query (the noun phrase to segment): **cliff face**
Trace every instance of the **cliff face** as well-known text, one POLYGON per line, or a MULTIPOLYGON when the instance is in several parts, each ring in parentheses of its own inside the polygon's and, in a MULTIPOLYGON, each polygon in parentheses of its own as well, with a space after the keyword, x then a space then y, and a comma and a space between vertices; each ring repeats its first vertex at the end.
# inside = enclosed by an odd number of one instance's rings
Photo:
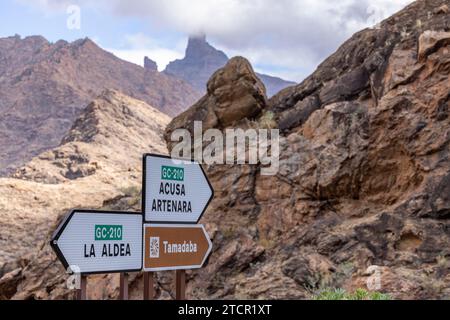
MULTIPOLYGON (((208 166, 207 173, 216 192, 211 206, 204 216, 204 222, 215 231, 214 244, 215 250, 207 267, 195 273, 189 286, 194 297, 237 298, 303 298, 325 287, 339 287, 353 289, 375 283, 378 290, 389 293, 395 298, 448 298, 450 294, 450 205, 448 193, 450 186, 450 123, 448 106, 450 94, 450 31, 448 9, 450 1, 418 1, 382 23, 380 29, 363 30, 344 43, 338 51, 320 65, 316 72, 299 85, 283 90, 262 107, 260 103, 253 103, 253 112, 238 113, 234 110, 233 89, 210 91, 191 109, 173 120, 166 131, 166 141, 174 129, 188 126, 195 120, 202 120, 216 128, 233 127, 259 127, 264 119, 273 119, 282 131, 280 168, 276 176, 261 176, 261 165, 208 166), (224 104, 236 118, 225 126, 207 119, 221 118, 217 111, 224 112, 218 94, 231 97, 224 104)), ((234 70, 229 66, 220 71, 225 74, 234 70)))
POLYGON ((144 101, 165 113, 173 116, 180 113, 197 100, 200 95, 189 85, 183 81, 121 60, 100 48, 89 39, 80 40, 70 43, 59 41, 53 44, 38 36, 22 39, 18 36, 0 39, 0 134, 0 144, 2 148, 0 155, 0 174, 12 171, 43 151, 58 145, 65 134, 85 106, 107 88, 116 89, 128 95, 144 101))
MULTIPOLYGON (((204 92, 209 78, 219 69, 226 65, 229 59, 225 53, 216 49, 207 42, 205 36, 199 36, 195 37, 190 37, 188 43, 185 56, 183 59, 171 62, 166 68, 164 73, 173 75, 188 82, 200 92, 204 92)), ((266 87, 267 95, 271 96, 283 89, 296 83, 287 81, 280 78, 262 74, 257 74, 266 87)))

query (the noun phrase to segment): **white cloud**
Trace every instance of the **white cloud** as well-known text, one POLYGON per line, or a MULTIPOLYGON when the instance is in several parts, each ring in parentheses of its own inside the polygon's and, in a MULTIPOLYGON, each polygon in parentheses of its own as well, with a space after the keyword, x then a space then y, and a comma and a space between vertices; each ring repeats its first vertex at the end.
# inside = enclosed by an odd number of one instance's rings
POLYGON ((65 10, 71 5, 84 4, 88 3, 83 0, 15 0, 16 2, 34 7, 41 9, 47 13, 63 12, 67 11, 65 10))
MULTIPOLYGON (((168 29, 186 34, 205 32, 213 43, 229 54, 240 54, 248 57, 253 63, 264 65, 270 64, 279 67, 291 69, 302 78, 308 75, 325 58, 335 50, 344 41, 355 32, 365 27, 370 26, 394 13, 413 0, 276 0, 163 0, 98 0, 95 4, 116 15, 143 18, 155 27, 168 29)), ((40 0, 39 4, 47 9, 56 7, 58 3, 67 3, 67 0, 40 0)), ((86 0, 74 1, 82 6, 90 2, 86 0)), ((32 0, 19 0, 28 2, 32 0)))

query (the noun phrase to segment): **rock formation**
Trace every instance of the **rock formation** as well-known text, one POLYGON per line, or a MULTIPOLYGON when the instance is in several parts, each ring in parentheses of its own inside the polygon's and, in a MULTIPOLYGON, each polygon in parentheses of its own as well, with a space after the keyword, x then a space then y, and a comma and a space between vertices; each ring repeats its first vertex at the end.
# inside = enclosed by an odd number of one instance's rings
POLYGON ((228 62, 228 57, 221 51, 217 50, 206 41, 206 37, 202 35, 203 36, 190 37, 187 46, 185 56, 183 59, 172 61, 174 62, 169 63, 164 71, 164 73, 173 75, 186 81, 199 91, 204 93, 206 84, 211 75, 218 69, 224 66, 228 62))
POLYGON ((146 56, 144 58, 144 66, 145 70, 150 71, 158 71, 158 68, 157 63, 146 56))
MULTIPOLYGON (((215 71, 227 64, 228 58, 225 53, 216 49, 207 42, 205 34, 200 36, 194 36, 189 38, 185 56, 183 59, 171 62, 166 68, 164 73, 173 75, 182 79, 188 82, 200 92, 204 92, 208 81, 215 71)), ((257 75, 266 86, 268 96, 271 96, 283 89, 287 87, 295 84, 295 83, 271 76, 257 73, 257 75)))
POLYGON ((146 72, 144 68, 121 60, 98 47, 95 43, 88 39, 79 40, 72 43, 61 41, 52 44, 42 37, 35 36, 22 39, 18 36, 0 39, 0 144, 2 148, 0 155, 0 174, 12 171, 43 151, 57 146, 63 136, 86 105, 100 94, 104 89, 114 88, 128 95, 142 100, 169 115, 179 114, 196 101, 200 96, 192 87, 183 81, 157 72, 146 72))

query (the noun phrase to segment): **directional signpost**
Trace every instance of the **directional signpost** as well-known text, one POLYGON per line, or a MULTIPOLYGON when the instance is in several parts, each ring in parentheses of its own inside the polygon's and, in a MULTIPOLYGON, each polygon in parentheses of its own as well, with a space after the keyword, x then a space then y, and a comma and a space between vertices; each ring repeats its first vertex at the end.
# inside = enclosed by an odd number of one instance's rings
MULTIPOLYGON (((213 197, 214 192, 200 164, 194 161, 179 160, 159 155, 148 154, 143 157, 143 179, 142 208, 145 222, 150 224, 144 225, 144 246, 143 263, 147 281, 151 283, 153 271, 176 270, 176 285, 177 299, 185 299, 185 270, 201 268, 209 255, 212 246, 208 235, 202 225, 195 225, 200 219, 213 197)), ((144 295, 149 296, 148 289, 144 295)))
POLYGON ((176 270, 176 299, 185 299, 185 270, 201 268, 211 252, 212 244, 204 226, 197 224, 213 197, 213 190, 200 164, 194 161, 178 160, 163 156, 149 154, 143 157, 143 174, 142 213, 106 212, 91 210, 73 210, 61 223, 52 237, 50 244, 65 268, 81 275, 80 289, 78 291, 78 299, 86 299, 86 275, 101 273, 121 273, 120 282, 120 299, 128 299, 128 272, 144 270, 144 299, 151 299, 153 295, 153 271, 176 270))
POLYGON ((142 267, 142 215, 137 213, 109 212, 73 210, 64 220, 55 232, 50 243, 65 268, 70 269, 84 275, 90 274, 140 271, 142 267))
POLYGON ((143 211, 145 221, 149 223, 197 223, 206 209, 213 196, 213 190, 201 166, 197 162, 182 160, 177 160, 162 156, 149 154, 144 156, 143 189, 143 211))

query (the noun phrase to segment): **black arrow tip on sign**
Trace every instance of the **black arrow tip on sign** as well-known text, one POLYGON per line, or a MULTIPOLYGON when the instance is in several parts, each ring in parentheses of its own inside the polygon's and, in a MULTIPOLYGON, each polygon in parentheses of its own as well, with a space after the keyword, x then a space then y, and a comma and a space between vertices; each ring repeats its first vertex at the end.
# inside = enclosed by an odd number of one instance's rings
POLYGON ((66 215, 59 224, 57 228, 54 232, 52 236, 50 241, 50 245, 53 250, 63 265, 66 270, 68 270, 69 266, 69 265, 58 245, 58 241, 61 235, 64 231, 66 227, 77 210, 73 210, 66 214, 66 215))

